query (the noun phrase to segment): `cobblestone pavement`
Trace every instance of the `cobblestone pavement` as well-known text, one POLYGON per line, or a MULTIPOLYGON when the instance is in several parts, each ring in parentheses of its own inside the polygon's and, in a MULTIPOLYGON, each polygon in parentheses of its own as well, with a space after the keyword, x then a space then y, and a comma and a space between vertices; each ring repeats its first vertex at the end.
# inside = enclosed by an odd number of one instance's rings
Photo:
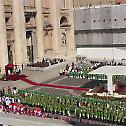
POLYGON ((0 124, 2 124, 14 126, 71 126, 73 125, 69 124, 66 122, 62 120, 57 120, 44 118, 32 117, 27 116, 23 115, 16 115, 12 114, 0 113, 0 124))
MULTIPOLYGON (((37 71, 23 70, 22 74, 24 74, 28 76, 28 80, 29 79, 36 82, 42 82, 47 81, 51 79, 55 78, 59 76, 59 72, 61 68, 62 69, 66 64, 65 62, 63 65, 56 67, 58 68, 53 68, 43 72, 41 71, 37 71)), ((31 86, 31 85, 19 80, 17 81, 0 81, 0 89, 3 87, 7 88, 8 86, 12 87, 16 86, 17 88, 26 89, 33 86, 31 86)))
POLYGON ((4 113, 0 113, 0 124, 2 124, 12 126, 35 126, 33 125, 40 126, 118 126, 120 125, 110 124, 106 123, 106 124, 102 122, 88 120, 86 119, 82 120, 84 121, 80 123, 79 120, 72 120, 68 122, 63 121, 65 120, 60 120, 48 118, 37 117, 31 116, 20 115, 16 114, 4 113))

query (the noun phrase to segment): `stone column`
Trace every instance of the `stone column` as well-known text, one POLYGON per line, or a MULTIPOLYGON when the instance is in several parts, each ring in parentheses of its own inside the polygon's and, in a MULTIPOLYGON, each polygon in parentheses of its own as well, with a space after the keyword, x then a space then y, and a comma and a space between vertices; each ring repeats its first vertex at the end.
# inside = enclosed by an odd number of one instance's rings
POLYGON ((108 92, 109 94, 113 94, 113 86, 112 75, 110 74, 107 75, 108 80, 106 81, 108 81, 107 84, 108 92))
POLYGON ((12 5, 13 15, 13 19, 14 33, 14 43, 15 57, 15 64, 21 66, 23 63, 23 57, 22 42, 22 25, 21 20, 22 22, 21 11, 20 13, 21 9, 21 0, 12 0, 12 5))
POLYGON ((73 1, 72 0, 68 0, 68 5, 69 19, 68 21, 71 26, 70 25, 70 30, 68 32, 68 53, 70 57, 72 57, 76 55, 75 47, 75 43, 74 32, 74 21, 73 8, 73 1))
POLYGON ((43 20, 42 13, 42 0, 35 0, 35 4, 37 13, 36 16, 36 26, 37 26, 36 30, 37 44, 37 61, 42 61, 42 59, 44 56, 44 37, 43 26, 43 22, 42 18, 43 20))
POLYGON ((35 30, 36 29, 32 30, 31 43, 33 47, 33 51, 32 49, 33 53, 33 61, 36 62, 37 62, 37 45, 36 40, 37 42, 36 37, 36 31, 35 30))
POLYGON ((0 22, 0 63, 1 73, 5 73, 5 65, 9 64, 8 63, 8 56, 7 47, 7 43, 6 28, 5 21, 4 6, 4 0, 0 0, 0 19, 1 17, 0 22))
POLYGON ((26 36, 26 30, 25 21, 24 8, 24 0, 21 0, 21 22, 22 26, 21 24, 22 28, 22 38, 23 50, 22 48, 23 54, 23 64, 27 64, 28 62, 27 49, 26 36))
POLYGON ((51 15, 50 19, 53 27, 52 36, 52 41, 53 51, 56 56, 59 54, 59 32, 60 34, 59 30, 59 26, 60 28, 59 24, 60 26, 59 21, 59 13, 58 15, 59 9, 58 11, 59 7, 58 9, 58 4, 57 0, 51 0, 52 3, 50 7, 51 11, 51 13, 50 17, 51 15))

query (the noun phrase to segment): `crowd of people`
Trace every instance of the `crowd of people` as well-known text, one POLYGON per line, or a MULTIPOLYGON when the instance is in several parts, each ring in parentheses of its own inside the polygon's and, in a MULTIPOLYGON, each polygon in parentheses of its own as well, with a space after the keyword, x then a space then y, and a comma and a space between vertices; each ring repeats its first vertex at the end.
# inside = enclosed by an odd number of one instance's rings
POLYGON ((98 61, 90 60, 92 66, 91 66, 93 70, 99 68, 99 67, 107 65, 108 66, 123 66, 123 63, 122 62, 110 61, 98 61))
POLYGON ((78 78, 82 78, 93 79, 102 80, 106 80, 107 78, 107 76, 105 75, 92 75, 88 74, 91 70, 92 72, 93 67, 86 66, 82 63, 84 62, 82 62, 77 64, 73 63, 70 65, 67 64, 66 67, 61 70, 60 70, 59 74, 61 75, 65 75, 69 77, 78 78))
MULTIPOLYGON (((101 74, 92 75, 94 74, 88 74, 89 72, 94 70, 98 68, 106 65, 110 65, 113 66, 117 65, 119 66, 124 64, 120 63, 113 62, 109 62, 105 61, 107 62, 95 61, 90 61, 90 65, 87 65, 85 62, 81 61, 82 62, 73 63, 69 65, 68 63, 65 68, 61 69, 59 72, 60 75, 65 75, 69 77, 76 78, 84 78, 98 80, 107 80, 107 76, 103 74, 99 75, 101 74)), ((120 76, 114 76, 113 79, 118 81, 122 79, 122 77, 120 76)))
POLYGON ((36 91, 20 90, 18 89, 16 93, 10 91, 6 93, 2 91, 0 98, 0 112, 5 112, 9 113, 18 114, 16 113, 23 115, 40 117, 69 120, 73 118, 72 117, 80 119, 80 121, 84 119, 90 120, 94 120, 111 123, 117 124, 121 124, 122 125, 126 123, 126 101, 122 101, 121 99, 115 100, 113 97, 111 100, 108 98, 104 99, 100 98, 79 96, 65 96, 53 94, 50 94, 42 92, 36 91))
POLYGON ((66 61, 64 59, 60 58, 56 58, 52 59, 48 58, 43 58, 41 62, 34 63, 28 64, 27 65, 27 66, 36 67, 46 67, 56 64, 66 61))

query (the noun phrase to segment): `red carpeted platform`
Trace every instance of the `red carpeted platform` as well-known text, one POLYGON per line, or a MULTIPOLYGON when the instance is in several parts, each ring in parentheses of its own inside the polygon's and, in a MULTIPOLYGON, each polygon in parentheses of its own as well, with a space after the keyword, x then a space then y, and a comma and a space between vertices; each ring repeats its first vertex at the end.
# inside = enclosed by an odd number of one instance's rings
POLYGON ((70 86, 61 86, 53 84, 46 84, 34 82, 33 81, 26 78, 28 76, 24 75, 18 75, 14 74, 16 75, 11 75, 7 76, 7 80, 16 81, 17 80, 21 80, 32 85, 37 86, 42 86, 49 87, 58 88, 67 89, 76 90, 83 91, 87 91, 90 89, 86 88, 82 88, 70 86))
POLYGON ((59 85, 61 86, 53 84, 49 84, 37 83, 30 80, 25 77, 27 76, 20 76, 19 79, 25 82, 35 86, 39 86, 50 87, 64 89, 69 89, 74 90, 85 91, 89 91, 89 89, 87 88, 82 88, 71 86, 65 86, 59 85))
POLYGON ((20 74, 22 75, 13 74, 15 75, 9 75, 7 76, 7 80, 15 81, 21 79, 21 78, 25 78, 29 76, 24 75, 20 74))
POLYGON ((78 90, 81 91, 89 91, 89 88, 83 88, 71 86, 65 86, 61 85, 49 84, 38 83, 28 79, 25 77, 29 77, 25 75, 18 75, 14 74, 16 75, 9 75, 7 76, 7 80, 16 81, 17 80, 21 80, 27 83, 35 86, 39 86, 50 87, 64 89, 78 90))
POLYGON ((114 92, 121 94, 126 94, 126 85, 120 85, 119 88, 114 92))

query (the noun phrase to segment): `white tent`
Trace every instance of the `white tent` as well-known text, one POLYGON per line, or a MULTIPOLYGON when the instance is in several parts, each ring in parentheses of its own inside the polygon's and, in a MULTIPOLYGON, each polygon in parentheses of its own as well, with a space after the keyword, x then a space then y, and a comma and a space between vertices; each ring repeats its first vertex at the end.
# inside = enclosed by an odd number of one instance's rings
POLYGON ((112 76, 115 75, 126 75, 126 66, 105 66, 101 67, 93 71, 89 72, 89 74, 103 74, 107 75, 107 84, 108 92, 111 94, 113 94, 113 87, 112 76))

